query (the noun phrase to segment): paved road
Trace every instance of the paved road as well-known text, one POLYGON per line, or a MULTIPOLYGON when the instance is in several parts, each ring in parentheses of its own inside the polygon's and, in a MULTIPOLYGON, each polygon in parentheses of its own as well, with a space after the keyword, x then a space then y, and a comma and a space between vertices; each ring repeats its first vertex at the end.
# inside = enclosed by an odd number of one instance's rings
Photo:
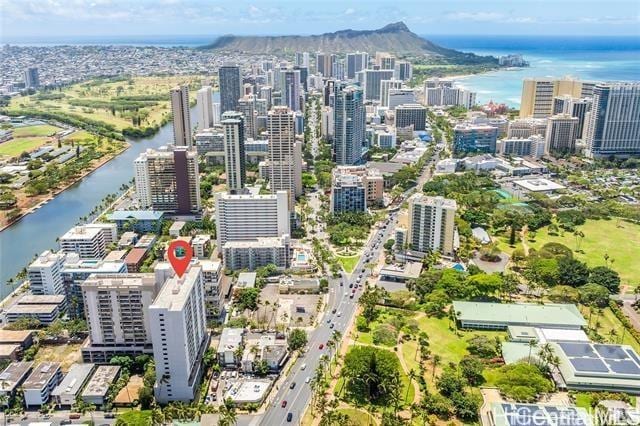
MULTIPOLYGON (((356 312, 358 298, 362 292, 362 288, 357 290, 353 299, 349 297, 352 290, 349 286, 357 287, 357 281, 365 282, 370 272, 364 266, 367 262, 367 255, 362 255, 352 275, 339 280, 330 279, 330 287, 329 300, 325 315, 322 319, 318 328, 310 334, 307 354, 297 360, 284 383, 278 391, 273 401, 272 406, 268 407, 266 413, 260 416, 238 416, 238 426, 269 426, 295 424, 300 424, 303 415, 311 399, 311 389, 309 384, 304 382, 306 378, 311 379, 322 355, 327 353, 326 342, 330 339, 334 329, 341 331, 344 340, 346 331, 356 312), (293 414, 291 422, 286 421, 289 413, 293 414), (327 319, 335 325, 332 330, 327 319), (286 407, 282 407, 282 401, 287 401, 286 407), (290 389, 291 383, 295 383, 294 389, 290 389), (319 349, 320 344, 326 345, 323 349, 319 349), (337 314, 331 314, 335 308, 337 314), (341 312, 340 318, 336 315, 341 312), (303 364, 306 368, 302 369, 303 364)), ((372 259, 378 259, 384 243, 395 230, 397 222, 397 213, 393 213, 382 224, 382 228, 376 231, 366 245, 363 251, 372 255, 372 259)), ((407 198, 415 189, 419 189, 431 176, 430 168, 431 162, 427 162, 416 187, 406 191, 403 195, 403 200, 407 198)), ((440 152, 435 152, 432 162, 437 162, 440 152)))

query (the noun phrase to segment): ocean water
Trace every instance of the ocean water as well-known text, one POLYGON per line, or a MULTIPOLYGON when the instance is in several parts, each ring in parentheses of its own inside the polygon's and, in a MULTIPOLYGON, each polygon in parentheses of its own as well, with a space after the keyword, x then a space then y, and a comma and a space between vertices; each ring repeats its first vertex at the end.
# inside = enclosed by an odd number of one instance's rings
POLYGON ((454 79, 459 86, 476 91, 479 104, 492 101, 506 104, 513 107, 519 107, 523 79, 529 77, 560 77, 569 76, 585 80, 604 81, 640 81, 640 37, 575 37, 487 36, 424 36, 434 42, 446 47, 486 55, 522 54, 531 67, 511 70, 503 70, 454 79))

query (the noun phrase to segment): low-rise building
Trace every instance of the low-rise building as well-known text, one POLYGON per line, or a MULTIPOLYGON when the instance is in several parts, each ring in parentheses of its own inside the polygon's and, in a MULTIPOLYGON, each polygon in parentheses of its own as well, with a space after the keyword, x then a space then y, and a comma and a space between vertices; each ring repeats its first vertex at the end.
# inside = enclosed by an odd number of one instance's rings
POLYGON ((204 259, 208 257, 211 247, 211 236, 209 235, 200 234, 195 236, 192 241, 191 244, 193 251, 193 257, 200 259, 204 259))
POLYGON ((62 372, 59 363, 51 362, 43 362, 33 368, 32 372, 22 385, 24 396, 24 401, 27 408, 40 407, 48 402, 53 391, 62 379, 62 372))
POLYGON ((117 210, 107 215, 107 219, 115 223, 119 232, 130 230, 139 233, 156 233, 161 230, 164 212, 148 210, 135 210, 131 211, 127 210, 117 210))
POLYGON ((278 237, 260 237, 252 240, 234 241, 228 241, 223 245, 222 250, 224 263, 226 268, 232 270, 237 270, 246 269, 254 272, 258 268, 271 264, 275 265, 280 270, 289 268, 291 257, 291 246, 289 234, 278 237))
POLYGON ((7 396, 7 401, 4 405, 8 405, 8 400, 12 397, 31 371, 34 364, 33 362, 11 362, 0 374, 0 382, 3 384, 0 387, 0 396, 7 396))
POLYGON ((22 318, 30 318, 37 319, 43 325, 49 325, 61 316, 65 310, 66 299, 64 295, 37 295, 27 294, 20 299, 11 307, 6 312, 7 323, 12 323, 22 318))
POLYGON ((81 397, 84 402, 88 404, 93 404, 99 407, 105 403, 111 386, 115 383, 120 373, 120 367, 113 365, 102 365, 97 367, 95 371, 82 392, 81 397))
POLYGON ((588 324, 574 304, 520 304, 454 301, 453 306, 457 322, 461 328, 498 330, 505 329, 509 326, 527 326, 547 328, 581 329, 588 324))
POLYGON ((236 367, 240 361, 242 355, 238 352, 242 347, 244 339, 245 329, 241 328, 231 328, 227 327, 222 330, 217 351, 218 363, 223 367, 236 367))
POLYGON ((59 407, 71 407, 76 401, 82 389, 87 382, 96 364, 88 363, 77 363, 72 365, 68 372, 59 385, 55 388, 51 394, 54 403, 59 407))

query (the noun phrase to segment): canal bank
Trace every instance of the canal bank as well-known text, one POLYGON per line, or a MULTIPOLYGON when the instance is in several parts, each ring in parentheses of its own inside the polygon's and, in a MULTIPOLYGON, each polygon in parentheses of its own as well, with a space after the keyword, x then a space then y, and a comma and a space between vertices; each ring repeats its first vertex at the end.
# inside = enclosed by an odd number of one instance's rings
MULTIPOLYGON (((0 232, 0 299, 3 299, 16 288, 5 283, 29 264, 33 257, 48 249, 58 249, 57 239, 78 222, 80 217, 88 216, 92 209, 101 202, 106 195, 115 193, 120 194, 122 185, 130 182, 133 177, 133 162, 139 154, 150 148, 156 148, 173 142, 173 125, 169 123, 163 127, 152 137, 141 139, 126 139, 130 147, 119 155, 83 178, 34 211, 0 232)), ((197 106, 191 109, 192 126, 197 126, 196 119, 198 110, 197 106)))

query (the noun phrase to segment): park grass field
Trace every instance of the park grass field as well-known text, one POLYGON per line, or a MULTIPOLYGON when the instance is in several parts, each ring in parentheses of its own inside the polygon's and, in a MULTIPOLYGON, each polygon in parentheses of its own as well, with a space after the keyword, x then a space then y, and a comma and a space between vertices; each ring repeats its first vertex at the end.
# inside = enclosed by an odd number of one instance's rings
POLYGON ((35 150, 49 141, 51 136, 61 129, 55 126, 49 125, 35 125, 33 126, 15 127, 13 130, 14 139, 0 144, 0 157, 15 157, 24 152, 29 152, 35 150))
POLYGON ((360 259, 360 255, 350 256, 344 256, 336 255, 336 257, 342 266, 344 270, 348 273, 352 273, 357 264, 359 259, 360 259))
POLYGON ((152 424, 151 417, 151 410, 131 410, 123 413, 118 416, 118 421, 122 421, 128 426, 147 426, 152 424))
MULTIPOLYGON (((630 345, 638 352, 640 352, 640 343, 628 332, 623 332, 624 327, 611 310, 610 308, 605 308, 600 312, 594 308, 591 318, 591 327, 594 328, 597 326, 597 333, 608 343, 612 343, 621 344, 620 340, 624 337, 622 344, 630 345)), ((590 315, 590 308, 586 306, 580 305, 580 310, 584 318, 588 320, 590 315)))
MULTIPOLYGON (((112 113, 109 109, 93 108, 72 105, 68 102, 73 99, 109 101, 113 98, 123 96, 154 95, 168 95, 171 88, 180 84, 199 84, 200 78, 196 76, 168 76, 164 77, 134 77, 129 80, 113 81, 90 81, 76 84, 55 93, 65 94, 62 99, 38 99, 36 95, 24 97, 13 97, 7 110, 19 110, 25 108, 31 108, 42 111, 71 113, 82 117, 100 121, 113 125, 119 130, 132 126, 131 119, 119 111, 112 113)), ((142 108, 148 115, 142 126, 158 125, 170 115, 170 104, 168 100, 158 101, 156 105, 142 108)))
POLYGON ((585 235, 580 244, 580 251, 576 253, 577 244, 576 237, 570 232, 558 235, 549 235, 547 227, 538 231, 534 242, 527 242, 530 247, 538 249, 548 242, 557 242, 565 245, 573 250, 575 258, 585 262, 589 267, 604 266, 605 262, 604 255, 608 254, 613 261, 611 267, 619 273, 623 284, 627 284, 634 287, 640 284, 640 263, 637 259, 640 245, 640 225, 633 224, 616 218, 609 220, 589 220, 583 225, 576 228, 585 235))
POLYGON ((30 137, 37 136, 50 136, 62 129, 58 127, 46 124, 41 124, 43 125, 39 125, 16 127, 13 130, 13 134, 14 138, 30 137))
POLYGON ((377 420, 367 412, 359 409, 351 408, 343 408, 336 411, 345 414, 349 417, 350 424, 354 426, 369 426, 378 424, 377 420))

